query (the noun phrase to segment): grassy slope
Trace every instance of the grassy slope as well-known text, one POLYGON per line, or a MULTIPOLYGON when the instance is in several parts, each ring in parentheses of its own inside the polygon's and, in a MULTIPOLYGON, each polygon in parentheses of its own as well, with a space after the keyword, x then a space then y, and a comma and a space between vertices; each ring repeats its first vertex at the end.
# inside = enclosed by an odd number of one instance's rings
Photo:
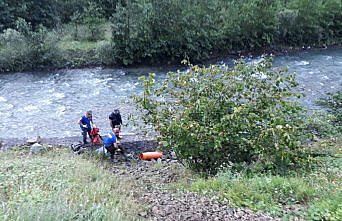
POLYGON ((64 40, 59 43, 59 46, 62 51, 71 50, 75 51, 79 50, 80 51, 84 51, 95 50, 99 42, 85 41, 87 40, 83 41, 68 40, 64 40))
POLYGON ((112 220, 133 220, 139 210, 135 206, 129 199, 125 193, 125 189, 113 175, 98 167, 91 161, 79 157, 75 157, 66 150, 54 150, 39 156, 31 156, 17 152, 0 153, 0 220, 112 220))
POLYGON ((96 41, 92 41, 88 39, 86 39, 90 36, 89 32, 83 24, 79 28, 79 40, 75 40, 72 36, 72 35, 75 31, 74 27, 71 25, 65 25, 60 34, 60 40, 58 44, 59 47, 63 52, 68 51, 75 51, 84 52, 92 50, 96 50, 102 43, 110 41, 111 37, 110 23, 106 23, 104 24, 100 24, 103 30, 103 36, 100 36, 104 39, 100 39, 96 41))
POLYGON ((207 179, 198 178, 192 183, 181 182, 175 187, 218 197, 221 201, 237 207, 248 207, 254 210, 259 210, 267 212, 273 215, 280 216, 286 219, 290 219, 294 217, 301 217, 307 220, 342 220, 342 176, 341 172, 342 168, 342 144, 341 139, 336 141, 322 142, 318 143, 313 147, 321 151, 323 149, 329 154, 324 156, 319 157, 320 162, 312 170, 299 172, 285 177, 268 175, 259 175, 234 174, 230 172, 223 172, 215 177, 207 179))
MULTIPOLYGON (((67 150, 58 149, 38 156, 31 156, 24 152, 17 152, 13 151, 0 154, 0 220, 134 220, 138 213, 143 210, 142 205, 138 206, 134 204, 128 195, 130 184, 125 181, 124 185, 114 176, 105 170, 106 164, 101 168, 95 159, 74 156, 67 150)), ((232 206, 239 207, 248 207, 256 211, 259 210, 288 219, 299 217, 309 220, 342 220, 342 178, 341 174, 342 164, 341 139, 333 141, 319 142, 313 148, 316 153, 321 152, 320 161, 313 169, 299 172, 286 176, 277 176, 256 174, 252 175, 223 172, 216 176, 208 179, 198 178, 190 173, 180 182, 171 186, 196 192, 209 196, 213 196, 232 206)))

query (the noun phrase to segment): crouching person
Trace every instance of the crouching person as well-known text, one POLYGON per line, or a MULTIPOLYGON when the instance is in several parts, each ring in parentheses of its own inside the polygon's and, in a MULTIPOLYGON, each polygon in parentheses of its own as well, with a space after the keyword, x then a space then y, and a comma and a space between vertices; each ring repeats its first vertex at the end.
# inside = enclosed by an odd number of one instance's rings
MULTIPOLYGON (((116 150, 119 150, 119 147, 120 143, 118 141, 117 137, 115 133, 117 128, 113 128, 112 130, 113 131, 109 133, 104 137, 103 138, 103 143, 104 147, 110 154, 111 161, 114 162, 114 155, 116 150)), ((126 160, 126 157, 123 151, 125 150, 121 149, 120 150, 122 151, 120 151, 121 153, 124 157, 126 160)))

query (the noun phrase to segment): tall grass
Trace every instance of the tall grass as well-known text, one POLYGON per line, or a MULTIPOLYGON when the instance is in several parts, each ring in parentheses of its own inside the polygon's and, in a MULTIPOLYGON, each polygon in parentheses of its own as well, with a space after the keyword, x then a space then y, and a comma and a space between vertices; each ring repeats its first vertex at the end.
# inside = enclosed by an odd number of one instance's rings
POLYGON ((214 196, 219 198, 223 202, 236 207, 247 207, 256 211, 262 211, 291 220, 295 217, 300 217, 306 220, 342 220, 342 178, 341 173, 342 165, 341 138, 337 138, 330 141, 322 141, 311 147, 312 151, 321 154, 317 159, 317 163, 312 169, 302 171, 285 176, 275 176, 264 174, 249 174, 242 172, 238 173, 226 170, 213 177, 207 179, 201 178, 197 178, 193 183, 181 182, 176 185, 177 188, 185 189, 209 196, 214 196))
POLYGON ((95 164, 88 160, 73 156, 65 150, 56 150, 47 153, 41 156, 30 156, 12 152, 8 153, 0 153, 0 220, 107 220, 136 220, 136 215, 139 210, 129 198, 125 190, 127 190, 127 185, 123 185, 112 175, 106 171, 99 168, 95 164))

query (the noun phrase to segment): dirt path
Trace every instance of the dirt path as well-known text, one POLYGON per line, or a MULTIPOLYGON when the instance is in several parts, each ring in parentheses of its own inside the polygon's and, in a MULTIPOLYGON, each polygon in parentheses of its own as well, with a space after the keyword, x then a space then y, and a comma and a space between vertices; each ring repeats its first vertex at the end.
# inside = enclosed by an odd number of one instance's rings
POLYGON ((204 221, 233 220, 276 220, 265 214, 259 213, 255 213, 248 209, 242 208, 231 208, 224 204, 220 203, 217 199, 213 199, 205 196, 201 196, 195 193, 179 190, 175 188, 170 188, 170 184, 174 183, 186 177, 186 170, 176 160, 170 161, 155 162, 143 161, 128 167, 123 164, 115 164, 111 169, 118 178, 133 185, 132 189, 130 190, 133 197, 139 204, 146 205, 148 208, 147 212, 143 212, 138 215, 151 220, 180 221, 186 220, 195 221, 206 220, 204 221))

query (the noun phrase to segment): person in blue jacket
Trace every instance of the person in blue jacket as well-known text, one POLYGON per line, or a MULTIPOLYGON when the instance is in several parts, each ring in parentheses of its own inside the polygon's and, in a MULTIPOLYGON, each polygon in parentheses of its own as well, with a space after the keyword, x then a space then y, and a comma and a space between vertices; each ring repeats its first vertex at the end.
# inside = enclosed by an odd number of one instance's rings
POLYGON ((89 143, 87 141, 87 134, 88 134, 90 139, 92 139, 92 137, 90 133, 91 131, 93 122, 92 117, 92 111, 90 110, 86 112, 84 116, 83 115, 79 121, 79 123, 82 133, 83 139, 83 143, 85 144, 89 143))
POLYGON ((113 128, 111 132, 110 132, 106 135, 103 138, 103 144, 105 149, 110 153, 110 157, 113 162, 114 158, 115 150, 119 149, 118 144, 117 138, 114 130, 118 128, 113 128))

